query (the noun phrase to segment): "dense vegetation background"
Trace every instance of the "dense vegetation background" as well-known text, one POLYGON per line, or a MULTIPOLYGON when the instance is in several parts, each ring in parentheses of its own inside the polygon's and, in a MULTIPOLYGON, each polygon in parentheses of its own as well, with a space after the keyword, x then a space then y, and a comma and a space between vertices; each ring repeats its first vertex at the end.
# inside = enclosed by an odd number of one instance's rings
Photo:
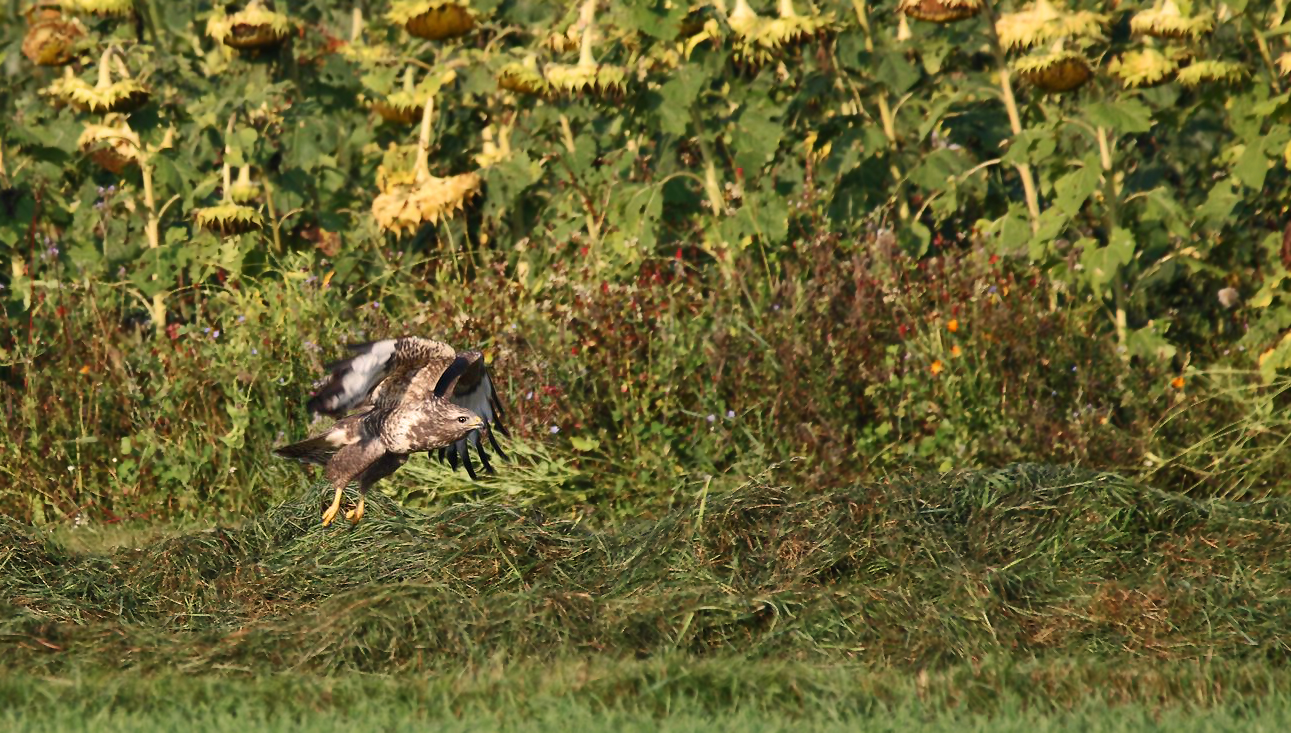
MULTIPOLYGON (((340 355, 342 342, 413 332, 488 350, 517 424, 523 466, 479 487, 434 474, 436 492, 468 490, 589 512, 661 506, 795 455, 803 487, 836 486, 913 465, 939 469, 996 465, 1023 458, 1121 469, 1204 495, 1266 496, 1286 470, 1281 368, 1291 357, 1285 292, 1288 106, 1278 65, 1286 44, 1281 3, 1177 6, 1211 24, 1175 40, 1130 32, 1136 6, 1079 8, 1104 13, 1078 33, 1030 18, 1040 51, 1007 51, 1006 6, 948 25, 906 19, 890 5, 830 3, 797 11, 810 31, 758 46, 716 7, 633 1, 597 8, 588 34, 585 8, 559 3, 475 3, 479 25, 459 39, 419 40, 389 20, 385 3, 292 2, 280 45, 240 51, 211 39, 228 8, 188 2, 142 3, 117 16, 16 6, 3 29, 4 119, 0 151, 4 403, 8 428, 0 438, 3 512, 38 522, 263 508, 299 471, 270 460, 268 447, 308 430, 302 405, 323 363, 340 355), (430 174, 480 177, 475 195, 455 194, 435 219, 390 235, 373 215, 377 186, 412 174, 426 99, 430 174), (1051 39, 1082 51, 1096 73, 1074 92, 1049 94, 1010 70, 1046 51, 1051 39), (1131 56, 1160 49, 1181 69, 1213 59, 1230 63, 1223 76, 1149 85, 1110 73, 1131 56), (540 69, 574 68, 583 34, 592 37, 602 76, 526 94, 504 80, 532 56, 540 69), (127 113, 107 113, 57 90, 64 72, 91 83, 129 79, 148 93, 127 113), (251 175, 238 192, 259 225, 240 235, 209 215, 236 188, 224 167, 251 175), (63 68, 34 65, 25 53, 53 33, 63 68), (102 123, 129 132, 97 142, 84 131, 102 123), (116 172, 102 168, 105 146, 125 146, 116 172)), ((432 479, 413 470, 406 491, 432 479)))
MULTIPOLYGON (((460 714, 499 694, 525 710, 559 690, 650 716, 688 699, 697 711, 808 707, 829 699, 842 716, 912 700, 973 711, 1083 704, 1092 689, 1117 702, 1215 704, 1291 691, 1286 662, 1288 443, 1291 106, 1287 6, 1280 2, 994 4, 973 0, 719 4, 473 1, 455 2, 278 2, 276 9, 179 1, 4 2, 0 35, 0 378, 6 429, 0 432, 0 637, 15 669, 95 680, 115 665, 212 673, 473 670, 444 690, 379 694, 440 696, 460 714), (317 498, 301 468, 272 459, 270 448, 312 430, 304 400, 344 343, 409 333, 486 350, 509 411, 513 460, 479 483, 418 457, 382 486, 411 514, 384 499, 351 537, 316 528, 317 498), (147 543, 163 526, 246 523, 147 543), (508 654, 536 662, 495 684, 508 654), (728 676, 732 658, 765 662, 728 676), (103 556, 96 542, 141 545, 103 556)), ((86 709, 161 698, 133 686, 86 709)), ((379 692, 337 686, 337 701, 379 692)), ((0 696, 31 700, 17 681, 0 696)))

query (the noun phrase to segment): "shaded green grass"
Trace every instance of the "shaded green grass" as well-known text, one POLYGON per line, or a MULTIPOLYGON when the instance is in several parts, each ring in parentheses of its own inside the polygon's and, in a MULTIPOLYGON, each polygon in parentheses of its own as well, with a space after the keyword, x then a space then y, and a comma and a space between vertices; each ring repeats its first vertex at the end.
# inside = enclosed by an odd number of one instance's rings
POLYGON ((56 696, 67 716, 40 717, 52 726, 94 720, 108 730, 133 718, 164 728, 192 708, 216 726, 231 714, 274 728, 294 719, 325 728, 342 713, 398 730, 407 715, 437 716, 456 725, 536 730, 584 715, 587 727, 619 727, 624 720, 665 718, 680 731, 716 718, 772 731, 801 720, 881 726, 924 719, 946 726, 976 725, 952 717, 984 715, 1039 729, 1087 714, 1089 730, 1140 730, 1125 722, 1193 711, 1223 730, 1248 714, 1277 723, 1285 718, 1291 687, 1286 618, 1291 618, 1290 502, 1197 501, 1104 474, 1049 466, 1021 465, 995 471, 916 476, 824 494, 803 494, 764 478, 660 517, 596 528, 492 503, 456 505, 433 513, 412 512, 376 495, 362 524, 321 527, 322 486, 307 487, 296 498, 238 526, 191 531, 112 551, 87 551, 0 517, 0 700, 9 711, 42 710, 40 696, 56 696))

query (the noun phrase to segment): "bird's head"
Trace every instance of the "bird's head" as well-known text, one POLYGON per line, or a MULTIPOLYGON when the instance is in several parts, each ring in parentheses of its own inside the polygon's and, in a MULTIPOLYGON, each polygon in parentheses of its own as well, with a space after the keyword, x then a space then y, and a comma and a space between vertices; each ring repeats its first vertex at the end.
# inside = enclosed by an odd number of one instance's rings
POLYGON ((449 403, 444 413, 445 421, 454 442, 463 438, 467 435, 476 430, 484 429, 487 425, 484 419, 470 410, 453 404, 449 403))

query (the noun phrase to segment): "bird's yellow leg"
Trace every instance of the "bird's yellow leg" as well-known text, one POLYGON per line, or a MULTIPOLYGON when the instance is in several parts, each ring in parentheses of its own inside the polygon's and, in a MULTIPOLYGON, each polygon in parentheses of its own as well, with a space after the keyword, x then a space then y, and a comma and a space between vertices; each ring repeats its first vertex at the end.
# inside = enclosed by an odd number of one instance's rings
POLYGON ((339 484, 336 489, 333 502, 323 514, 323 526, 327 526, 331 524, 339 512, 344 488, 344 484, 339 484))
POLYGON ((364 516, 365 500, 364 496, 360 496, 357 505, 351 510, 346 512, 345 518, 352 522, 356 523, 364 516))

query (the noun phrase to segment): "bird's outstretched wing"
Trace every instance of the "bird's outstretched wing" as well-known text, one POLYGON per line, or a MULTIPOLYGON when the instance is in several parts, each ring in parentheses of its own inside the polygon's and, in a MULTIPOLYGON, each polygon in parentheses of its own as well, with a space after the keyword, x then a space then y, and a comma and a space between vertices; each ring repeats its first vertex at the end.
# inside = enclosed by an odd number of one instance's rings
POLYGON ((472 433, 450 446, 439 450, 438 457, 456 469, 459 458, 472 479, 477 478, 468 449, 473 446, 478 453, 481 462, 488 473, 495 473, 482 443, 483 437, 487 438, 492 447, 503 459, 507 459, 493 432, 494 427, 505 436, 510 436, 503 422, 505 417, 501 402, 482 354, 477 351, 467 351, 458 353, 452 364, 441 375, 436 392, 443 390, 445 396, 452 402, 473 412, 485 420, 485 428, 472 433))
POLYGON ((353 356, 327 365, 330 376, 320 389, 307 403, 307 408, 312 412, 338 417, 369 402, 378 407, 394 407, 407 398, 420 398, 428 395, 408 395, 409 390, 432 392, 442 396, 452 381, 442 379, 458 359, 455 350, 442 342, 414 337, 404 337, 350 345, 353 356))

